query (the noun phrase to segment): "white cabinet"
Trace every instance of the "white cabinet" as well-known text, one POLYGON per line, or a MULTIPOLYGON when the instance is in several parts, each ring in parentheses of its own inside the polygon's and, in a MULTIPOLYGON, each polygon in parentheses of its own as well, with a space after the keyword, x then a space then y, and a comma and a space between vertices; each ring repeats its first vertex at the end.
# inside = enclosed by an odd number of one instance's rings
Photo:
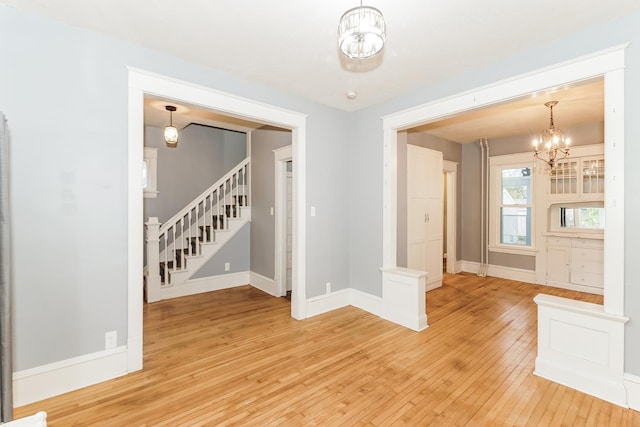
POLYGON ((602 294, 603 290, 604 257, 603 240, 586 238, 549 236, 547 240, 547 285, 593 293, 602 294))
POLYGON ((413 145, 407 145, 407 268, 428 272, 426 286, 428 290, 441 286, 443 274, 443 163, 442 153, 413 145))
POLYGON ((598 154, 597 156, 581 157, 559 162, 556 168, 550 171, 549 175, 548 196, 549 201, 578 201, 603 200, 604 194, 604 166, 605 168, 604 156, 598 154))

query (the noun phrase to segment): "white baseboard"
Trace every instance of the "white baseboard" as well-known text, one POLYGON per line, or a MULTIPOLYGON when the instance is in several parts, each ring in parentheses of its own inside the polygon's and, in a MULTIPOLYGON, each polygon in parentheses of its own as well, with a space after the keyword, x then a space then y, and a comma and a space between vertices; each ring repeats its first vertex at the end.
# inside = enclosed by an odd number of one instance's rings
POLYGON ((161 299, 166 299, 191 295, 225 289, 250 284, 250 272, 246 271, 202 278, 188 280, 177 285, 162 287, 160 290, 161 299))
MULTIPOLYGON (((502 266, 492 265, 488 265, 486 273, 489 276, 518 281, 532 283, 536 283, 535 272, 534 270, 528 270, 502 266)), ((462 261, 461 271, 476 274, 480 271, 480 263, 468 261, 462 261)))
POLYGON ((624 383, 627 393, 627 403, 630 408, 637 411, 640 411, 640 376, 635 375, 626 373, 624 375, 624 383))
POLYGON ((274 279, 268 278, 264 276, 254 272, 250 272, 250 278, 249 283, 254 287, 270 295, 274 296, 279 297, 277 287, 274 279))
POLYGON ((64 393, 82 388, 127 374, 127 348, 123 346, 117 348, 93 353, 13 373, 13 395, 15 407, 22 406, 64 393))
POLYGON ((349 303, 353 306, 378 316, 380 316, 382 312, 382 298, 354 289, 350 288, 349 299, 349 303))
POLYGON ((350 305, 378 316, 382 314, 382 298, 355 289, 349 288, 311 298, 307 300, 307 317, 311 317, 329 312, 333 310, 348 306, 350 305))
POLYGON ((351 289, 344 289, 337 291, 311 298, 307 299, 306 309, 307 313, 307 317, 311 317, 325 313, 350 305, 350 299, 351 289))

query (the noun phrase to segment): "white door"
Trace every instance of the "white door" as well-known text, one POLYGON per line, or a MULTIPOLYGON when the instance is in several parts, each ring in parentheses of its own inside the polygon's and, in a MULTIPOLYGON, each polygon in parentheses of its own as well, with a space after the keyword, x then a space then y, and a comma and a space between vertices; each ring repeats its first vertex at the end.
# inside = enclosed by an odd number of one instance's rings
POLYGON ((442 180, 443 162, 442 153, 408 144, 407 149, 407 264, 409 268, 428 272, 427 281, 427 290, 440 286, 442 282, 443 254, 443 184, 442 180))

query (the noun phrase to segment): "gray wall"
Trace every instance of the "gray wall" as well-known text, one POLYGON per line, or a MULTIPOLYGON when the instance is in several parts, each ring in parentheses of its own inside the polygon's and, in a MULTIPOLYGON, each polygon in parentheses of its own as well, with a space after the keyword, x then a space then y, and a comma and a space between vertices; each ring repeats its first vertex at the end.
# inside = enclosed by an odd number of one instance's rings
POLYGON ((339 159, 330 175, 326 173, 326 161, 348 145, 348 121, 345 113, 243 78, 119 40, 0 5, 0 46, 3 56, 0 72, 0 108, 6 115, 13 140, 11 185, 13 213, 15 371, 18 371, 104 350, 104 332, 117 330, 119 346, 127 343, 127 266, 128 65, 308 115, 306 145, 308 158, 320 160, 307 168, 307 200, 318 207, 319 214, 307 234, 307 296, 323 294, 326 276, 344 286, 348 284, 348 258, 345 253, 349 243, 347 220, 335 226, 334 202, 347 202, 348 159, 339 159), (48 103, 42 99, 55 100, 55 109, 48 103), (44 216, 49 226, 41 226, 44 216))
POLYGON ((407 178, 406 174, 407 144, 414 145, 442 152, 444 160, 458 163, 458 170, 456 188, 457 195, 456 230, 456 259, 461 261, 462 247, 461 218, 461 207, 462 201, 461 196, 462 150, 461 144, 443 139, 424 132, 409 132, 398 132, 398 183, 397 195, 398 199, 397 220, 397 266, 406 267, 407 263, 407 226, 406 222, 407 216, 407 178))
POLYGON ((271 216, 271 208, 275 208, 275 176, 274 149, 290 145, 292 141, 292 135, 290 131, 269 127, 265 127, 252 132, 251 139, 251 200, 252 204, 251 239, 251 270, 273 280, 275 273, 275 216, 271 216))
MULTIPOLYGON (((512 77, 620 44, 630 42, 626 49, 625 88, 625 140, 625 209, 627 218, 632 219, 640 207, 640 169, 635 166, 640 159, 640 144, 632 143, 640 139, 640 122, 636 118, 640 112, 640 57, 640 13, 635 13, 623 18, 557 39, 553 41, 497 61, 490 61, 458 75, 453 75, 435 84, 410 90, 404 95, 353 114, 353 133, 350 137, 349 152, 353 160, 350 176, 351 199, 350 205, 354 211, 370 213, 366 222, 355 212, 350 215, 350 279, 352 287, 376 295, 381 295, 382 235, 382 193, 383 135, 381 127, 381 117, 512 77)), ((640 287, 635 284, 634 261, 640 257, 640 223, 627 219, 625 223, 625 312, 631 319, 625 326, 625 349, 626 371, 638 375, 640 371, 640 287)), ((466 162, 473 148, 463 148, 463 188, 473 182, 472 175, 466 162)), ((463 234, 467 226, 467 220, 472 213, 467 209, 463 194, 463 234)), ((466 252, 468 243, 463 235, 463 259, 474 260, 466 252)), ((471 248, 479 245, 471 243, 471 248)))
POLYGON ((207 262, 193 277, 195 279, 240 272, 245 272, 250 270, 250 255, 249 251, 250 243, 250 224, 245 224, 230 241, 219 250, 212 259, 207 262), (224 267, 226 262, 230 263, 230 270, 225 272, 224 267))
POLYGON ((164 142, 163 129, 149 126, 145 126, 145 146, 158 148, 157 187, 159 192, 157 198, 144 198, 145 218, 152 216, 158 217, 161 224, 169 219, 246 157, 246 134, 227 130, 197 125, 190 125, 179 131, 179 140, 177 148, 168 148, 164 142))

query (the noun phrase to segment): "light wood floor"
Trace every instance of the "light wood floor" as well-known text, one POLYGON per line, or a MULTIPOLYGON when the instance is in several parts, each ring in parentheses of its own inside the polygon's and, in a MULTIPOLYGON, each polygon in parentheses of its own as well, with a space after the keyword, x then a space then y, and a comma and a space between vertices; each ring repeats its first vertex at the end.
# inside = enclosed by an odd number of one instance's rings
POLYGON ((601 297, 493 278, 479 278, 473 275, 446 276, 444 287, 427 293, 428 330, 418 333, 402 328, 351 306, 301 322, 289 318, 290 304, 282 298, 274 298, 248 286, 146 305, 144 309, 144 370, 133 374, 17 409, 16 416, 23 416, 46 409, 50 426, 194 426, 198 425, 303 426, 369 425, 498 426, 530 425, 535 426, 640 426, 640 413, 624 409, 532 375, 536 350, 536 307, 531 298, 542 292, 600 303, 601 297))

